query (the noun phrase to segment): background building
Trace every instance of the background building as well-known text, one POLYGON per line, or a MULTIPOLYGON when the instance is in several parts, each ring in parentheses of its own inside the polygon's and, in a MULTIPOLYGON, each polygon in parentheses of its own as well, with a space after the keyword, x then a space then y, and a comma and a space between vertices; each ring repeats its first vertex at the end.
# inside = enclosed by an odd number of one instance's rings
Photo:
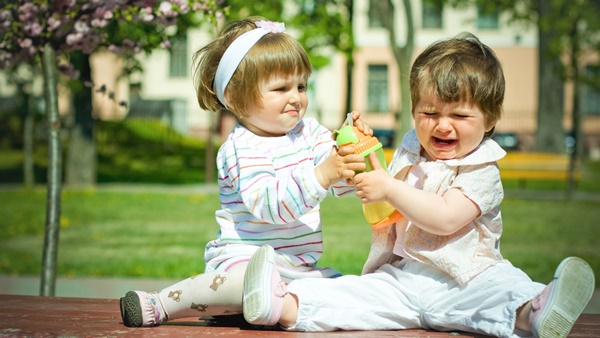
MULTIPOLYGON (((192 58, 195 51, 211 41, 213 34, 206 29, 191 29, 186 38, 173 42, 173 51, 156 51, 148 56, 140 56, 144 71, 129 78, 119 77, 122 66, 117 57, 109 53, 96 53, 92 60, 94 81, 115 89, 117 100, 127 100, 130 104, 126 109, 104 96, 95 95, 94 109, 96 116, 105 119, 120 119, 135 115, 147 115, 161 118, 182 133, 202 137, 208 135, 209 127, 219 125, 225 134, 236 122, 229 116, 224 117, 199 109, 193 84, 192 58)), ((505 112, 496 129, 496 133, 509 133, 519 136, 519 149, 532 150, 536 127, 538 79, 537 29, 533 26, 508 22, 508 13, 484 13, 476 7, 458 10, 447 6, 440 8, 427 1, 412 0, 413 15, 415 20, 415 48, 413 58, 432 42, 466 31, 473 33, 494 50, 503 64, 506 79, 505 112)), ((395 130, 394 114, 400 109, 399 71, 390 49, 387 31, 382 27, 379 17, 373 9, 378 0, 355 0, 353 20, 355 43, 357 47, 354 57, 353 81, 351 107, 364 113, 365 119, 376 129, 395 130)), ((346 64, 343 55, 331 52, 331 64, 311 76, 309 116, 317 117, 323 124, 332 129, 337 128, 343 119, 346 88, 346 64)), ((586 147, 590 155, 600 157, 600 93, 584 89, 582 93, 583 123, 586 147)), ((566 86, 564 128, 569 131, 571 102, 570 86, 566 86)), ((585 71, 600 71, 597 55, 591 55, 586 62, 585 71)), ((397 24, 398 38, 403 39, 405 35, 404 24, 397 24)), ((292 36, 298 27, 288 27, 292 36)), ((399 12, 396 17, 403 20, 404 14, 399 12)), ((0 88, 0 95, 8 95, 0 88)))

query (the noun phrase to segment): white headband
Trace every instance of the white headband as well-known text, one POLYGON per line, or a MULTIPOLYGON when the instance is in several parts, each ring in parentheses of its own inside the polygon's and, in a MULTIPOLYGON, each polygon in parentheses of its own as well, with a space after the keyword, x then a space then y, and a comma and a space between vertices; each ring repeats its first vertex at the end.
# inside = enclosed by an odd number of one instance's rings
POLYGON ((262 37, 268 33, 281 33, 285 32, 285 27, 283 23, 260 20, 254 24, 258 27, 243 34, 234 40, 224 53, 218 65, 213 84, 213 88, 220 102, 227 108, 224 96, 225 90, 232 76, 242 60, 248 52, 262 37))

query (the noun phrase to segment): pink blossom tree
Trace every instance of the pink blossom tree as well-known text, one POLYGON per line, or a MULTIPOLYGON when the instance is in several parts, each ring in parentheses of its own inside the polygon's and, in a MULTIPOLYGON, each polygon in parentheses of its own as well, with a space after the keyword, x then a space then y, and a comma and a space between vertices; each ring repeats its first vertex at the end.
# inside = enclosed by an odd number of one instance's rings
POLYGON ((169 39, 187 26, 200 24, 202 19, 194 14, 203 14, 212 21, 223 0, 20 0, 14 1, 0 0, 0 68, 8 69, 22 63, 33 62, 41 63, 43 70, 45 107, 48 124, 48 169, 46 218, 40 294, 44 296, 53 296, 55 292, 56 261, 58 249, 59 224, 61 208, 61 184, 62 172, 61 149, 59 134, 61 127, 58 113, 57 70, 85 84, 87 89, 82 91, 84 105, 76 106, 76 111, 82 109, 91 117, 91 96, 93 84, 89 70, 89 55, 102 47, 126 57, 169 46, 169 39), (78 53, 84 60, 76 68, 71 61, 72 53, 78 53))

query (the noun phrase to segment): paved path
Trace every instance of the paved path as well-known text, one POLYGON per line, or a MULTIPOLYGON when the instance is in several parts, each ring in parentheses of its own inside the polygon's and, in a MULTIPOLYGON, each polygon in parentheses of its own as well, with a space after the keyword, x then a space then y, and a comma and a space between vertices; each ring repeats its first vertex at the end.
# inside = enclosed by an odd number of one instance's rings
MULTIPOLYGON (((154 291, 173 284, 180 280, 162 280, 146 279, 124 278, 57 278, 56 283, 55 296, 60 297, 95 298, 106 298, 113 299, 123 297, 127 291, 136 290, 154 291)), ((21 276, 17 277, 0 275, 0 294, 36 296, 40 294, 40 278, 33 276, 21 276)))

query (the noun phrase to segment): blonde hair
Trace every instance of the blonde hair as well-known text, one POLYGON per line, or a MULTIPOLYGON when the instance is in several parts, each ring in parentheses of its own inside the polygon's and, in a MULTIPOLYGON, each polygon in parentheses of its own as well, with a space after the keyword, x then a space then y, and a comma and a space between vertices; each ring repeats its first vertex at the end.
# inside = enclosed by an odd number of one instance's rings
MULTIPOLYGON (((500 119, 503 109, 503 103, 505 91, 505 81, 501 64, 494 52, 474 35, 470 33, 461 33, 453 38, 437 42, 431 45, 420 54, 414 62, 410 74, 410 82, 411 100, 413 104, 412 112, 414 116, 414 107, 420 98, 420 93, 429 91, 445 102, 452 102, 465 101, 476 105, 484 113, 486 124, 490 126, 500 119)), ((491 136, 494 131, 493 127, 485 136, 491 136)))
MULTIPOLYGON (((250 109, 261 105, 261 96, 259 86, 262 82, 269 80, 273 75, 295 75, 300 74, 308 78, 313 71, 307 55, 300 43, 286 33, 272 33, 264 36, 250 49, 237 68, 225 90, 228 108, 239 118, 247 116, 250 109)), ((218 65, 224 53, 234 40, 244 33, 257 28, 255 22, 266 19, 255 16, 242 20, 229 22, 220 33, 218 38, 195 53, 193 57, 194 70, 193 75, 199 104, 201 108, 213 111, 225 108, 218 99, 213 87, 213 83, 218 65)))

